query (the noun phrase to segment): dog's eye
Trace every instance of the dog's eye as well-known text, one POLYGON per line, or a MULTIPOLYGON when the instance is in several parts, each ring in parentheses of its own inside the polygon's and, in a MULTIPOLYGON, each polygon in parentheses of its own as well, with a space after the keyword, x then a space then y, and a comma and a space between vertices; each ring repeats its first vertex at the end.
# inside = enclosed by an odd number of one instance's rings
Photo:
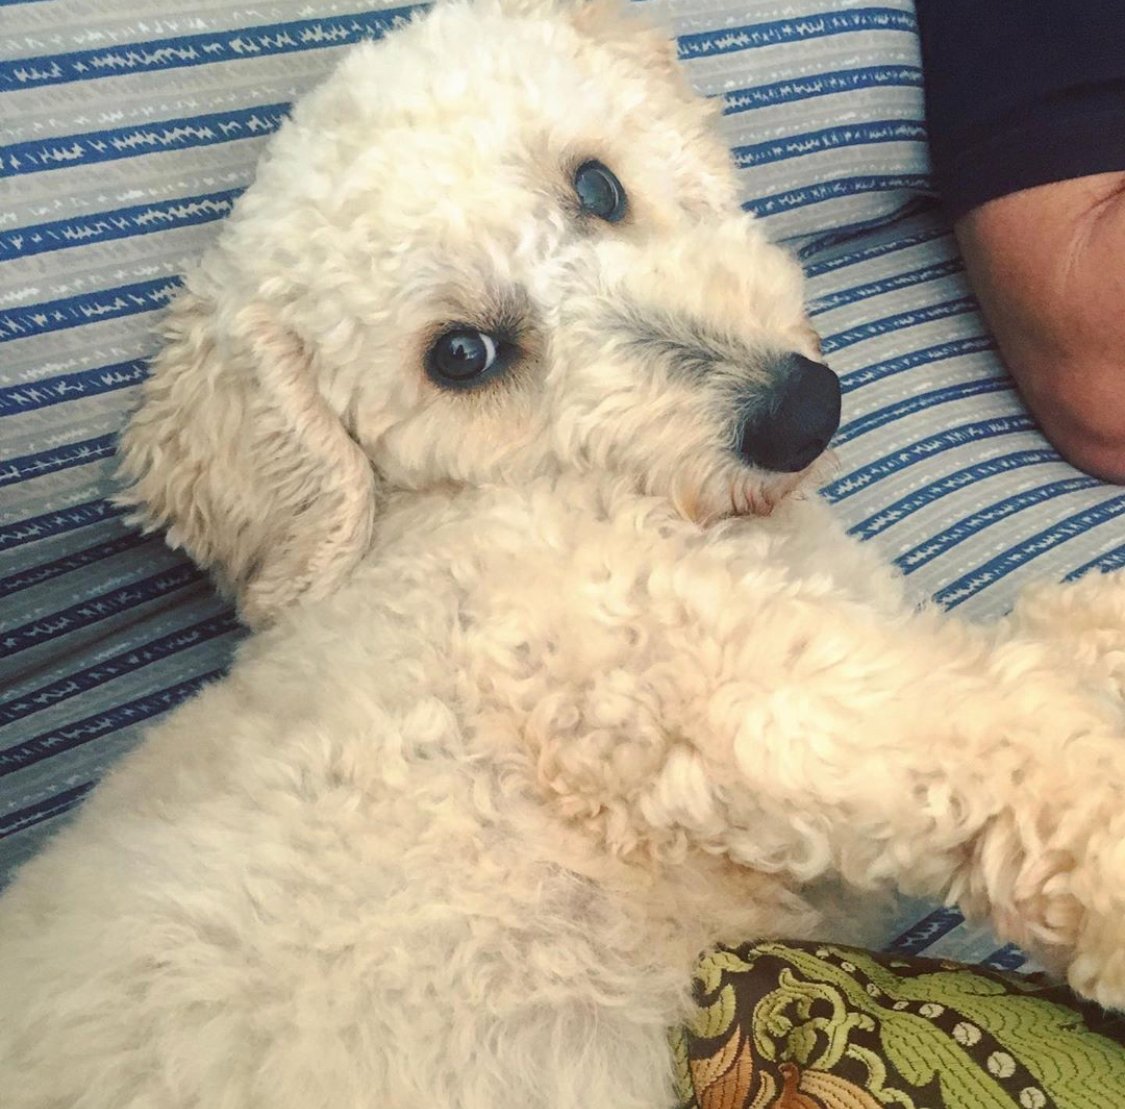
POLYGON ((500 368, 503 361, 501 345, 493 336, 467 327, 458 327, 446 331, 437 338, 427 353, 426 366, 429 375, 440 384, 462 388, 476 385, 490 377, 500 368))
POLYGON ((616 177, 606 166, 594 159, 582 164, 575 173, 574 188, 583 210, 599 218, 611 223, 620 221, 626 214, 628 203, 624 188, 616 177))

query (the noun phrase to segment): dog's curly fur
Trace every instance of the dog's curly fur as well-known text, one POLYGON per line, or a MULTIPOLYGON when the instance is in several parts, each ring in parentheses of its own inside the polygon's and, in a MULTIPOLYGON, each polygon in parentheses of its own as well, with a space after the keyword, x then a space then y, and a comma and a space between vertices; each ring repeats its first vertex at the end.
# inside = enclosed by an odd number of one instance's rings
POLYGON ((452 0, 380 44, 359 46, 277 135, 256 181, 170 311, 166 344, 123 441, 123 466, 139 516, 217 572, 259 631, 230 672, 155 729, 0 901, 0 1088, 6 1109, 649 1108, 673 1105, 666 1030, 683 1015, 694 956, 713 942, 809 933, 816 917, 799 890, 822 876, 958 900, 1065 971, 1078 990, 1110 1005, 1125 1003, 1125 588, 1116 577, 1038 591, 1000 626, 977 628, 907 604, 897 577, 846 535, 812 493, 817 467, 786 476, 753 469, 732 448, 743 409, 765 395, 782 353, 816 354, 796 265, 740 214, 726 152, 678 75, 667 41, 610 8, 560 0, 452 0), (426 371, 426 347, 451 322, 507 335, 517 356, 477 390, 441 388, 426 371), (591 157, 610 165, 629 191, 629 216, 613 226, 584 214, 570 189, 575 167, 591 157))

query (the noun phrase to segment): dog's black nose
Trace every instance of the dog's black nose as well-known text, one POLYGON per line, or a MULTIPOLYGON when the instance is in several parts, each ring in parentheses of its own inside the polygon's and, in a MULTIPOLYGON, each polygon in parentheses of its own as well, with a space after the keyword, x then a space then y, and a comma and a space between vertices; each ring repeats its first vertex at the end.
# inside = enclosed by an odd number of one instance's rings
POLYGON ((778 379, 760 405, 746 418, 739 433, 738 452, 747 462, 764 469, 781 472, 797 472, 812 463, 825 449, 840 423, 841 396, 838 378, 827 366, 797 354, 787 356, 779 370, 778 379))

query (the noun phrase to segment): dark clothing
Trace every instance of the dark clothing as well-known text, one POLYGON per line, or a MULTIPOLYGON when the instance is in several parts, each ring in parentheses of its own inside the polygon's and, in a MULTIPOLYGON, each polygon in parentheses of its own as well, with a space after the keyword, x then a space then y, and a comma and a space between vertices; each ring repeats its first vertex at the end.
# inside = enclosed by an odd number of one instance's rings
POLYGON ((1125 0, 916 0, 921 36, 928 127, 935 183, 953 219, 990 199, 1038 185, 1110 171, 1125 170, 1125 0))

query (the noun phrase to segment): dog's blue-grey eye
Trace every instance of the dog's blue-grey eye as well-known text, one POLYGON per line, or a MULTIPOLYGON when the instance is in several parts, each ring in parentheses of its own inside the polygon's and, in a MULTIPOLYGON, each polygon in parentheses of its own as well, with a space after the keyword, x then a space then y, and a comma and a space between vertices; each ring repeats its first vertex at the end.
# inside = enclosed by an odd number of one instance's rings
POLYGON ((468 387, 479 383, 491 376, 491 372, 499 366, 499 344, 491 335, 469 328, 455 328, 442 333, 432 345, 427 355, 426 364, 430 376, 440 383, 457 387, 468 387))
POLYGON ((598 161, 592 159, 582 164, 575 173, 574 187, 583 210, 608 222, 618 222, 625 216, 628 204, 626 193, 620 182, 608 168, 598 161))

